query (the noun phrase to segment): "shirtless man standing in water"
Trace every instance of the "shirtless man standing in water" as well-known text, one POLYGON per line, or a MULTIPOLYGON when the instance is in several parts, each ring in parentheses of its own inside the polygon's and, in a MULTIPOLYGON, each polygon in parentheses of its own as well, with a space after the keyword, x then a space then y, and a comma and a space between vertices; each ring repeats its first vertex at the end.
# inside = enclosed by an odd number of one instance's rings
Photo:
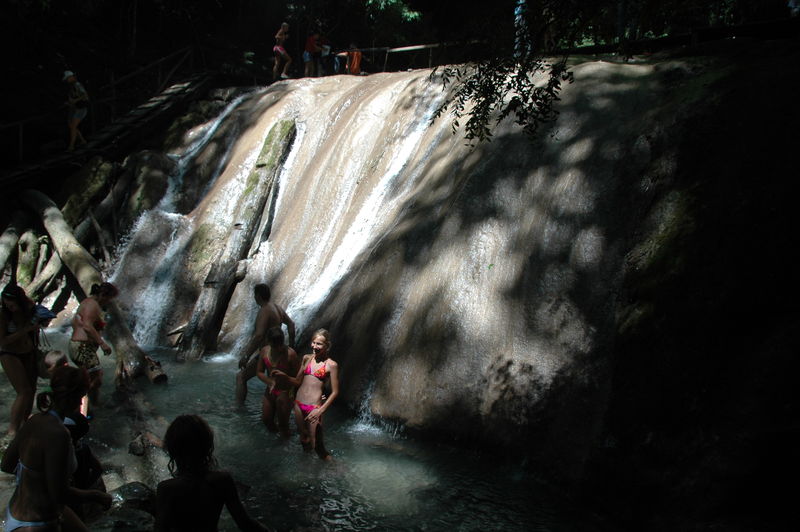
POLYGON ((239 404, 243 404, 247 395, 247 382, 256 375, 256 370, 259 356, 258 352, 265 344, 267 331, 273 327, 279 327, 283 324, 287 325, 289 337, 289 348, 295 344, 295 326, 282 307, 270 301, 271 297, 270 288, 265 284, 259 284, 254 287, 254 298, 260 308, 257 315, 254 333, 242 352, 239 359, 239 370, 236 376, 236 398, 239 404))

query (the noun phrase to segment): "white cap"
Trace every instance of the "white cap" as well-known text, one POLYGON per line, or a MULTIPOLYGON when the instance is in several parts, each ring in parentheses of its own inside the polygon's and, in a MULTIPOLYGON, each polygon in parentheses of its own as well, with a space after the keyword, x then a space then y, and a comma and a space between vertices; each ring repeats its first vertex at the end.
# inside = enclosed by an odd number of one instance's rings
POLYGON ((66 81, 69 77, 71 77, 75 75, 73 71, 68 70, 66 71, 65 71, 63 76, 62 81, 66 81))

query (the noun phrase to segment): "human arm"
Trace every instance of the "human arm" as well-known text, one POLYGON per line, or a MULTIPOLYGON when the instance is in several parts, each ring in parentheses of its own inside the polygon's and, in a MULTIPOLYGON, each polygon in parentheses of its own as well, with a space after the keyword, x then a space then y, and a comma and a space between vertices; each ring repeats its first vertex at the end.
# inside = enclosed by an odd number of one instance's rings
POLYGON ((240 530, 247 532, 262 532, 270 530, 258 522, 248 515, 242 503, 232 477, 228 472, 220 472, 220 482, 226 507, 240 530))
POLYGON ((89 340, 99 345, 106 354, 111 353, 111 348, 105 341, 98 330, 96 329, 94 324, 100 320, 100 316, 101 310, 98 303, 92 299, 87 299, 79 307, 76 319, 72 326, 78 325, 84 330, 89 340))
POLYGON ((71 486, 69 489, 69 494, 71 498, 78 500, 81 502, 89 502, 99 504, 105 509, 110 509, 113 499, 111 495, 103 491, 92 489, 80 489, 71 486))
MULTIPOLYGON (((289 383, 293 386, 298 388, 301 384, 303 379, 303 369, 308 362, 314 355, 313 354, 309 354, 304 356, 300 365, 298 366, 294 377, 291 376, 279 370, 273 370, 272 375, 275 376, 284 376, 289 383)), ((297 358, 295 355, 295 362, 297 358)))
POLYGON ((13 474, 15 471, 19 458, 19 452, 17 438, 14 438, 10 443, 2 457, 2 461, 0 461, 0 468, 3 472, 13 474))
POLYGON ((323 413, 327 410, 339 394, 339 386, 338 363, 328 358, 327 365, 331 387, 331 393, 327 397, 323 404, 311 411, 306 418, 310 423, 321 417, 323 413))
POLYGON ((32 321, 28 323, 23 327, 12 333, 8 333, 8 319, 4 312, 0 312, 0 346, 4 346, 12 344, 31 333, 38 331, 39 327, 39 324, 32 321))
POLYGON ((238 364, 240 368, 244 368, 253 352, 261 347, 266 333, 268 321, 268 315, 263 305, 259 310, 256 320, 255 329, 253 334, 241 353, 238 364))
POLYGON ((275 383, 275 379, 270 376, 266 374, 266 365, 264 361, 264 357, 269 353, 269 346, 265 346, 259 353, 257 364, 256 374, 257 378, 263 382, 269 387, 273 387, 275 383))

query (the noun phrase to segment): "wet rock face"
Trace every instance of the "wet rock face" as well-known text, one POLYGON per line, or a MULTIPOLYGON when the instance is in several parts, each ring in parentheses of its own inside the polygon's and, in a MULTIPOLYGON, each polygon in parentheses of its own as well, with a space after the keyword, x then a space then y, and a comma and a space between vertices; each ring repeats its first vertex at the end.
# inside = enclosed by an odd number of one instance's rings
POLYGON ((91 523, 91 530, 97 532, 151 532, 155 525, 155 517, 149 513, 144 511, 131 508, 120 508, 113 509, 91 523))
MULTIPOLYGON (((798 221, 786 215, 797 192, 785 177, 793 147, 773 121, 778 116, 798 117, 789 71, 774 98, 741 71, 739 51, 729 57, 664 59, 645 63, 586 62, 574 67, 576 83, 564 89, 558 120, 533 144, 508 122, 498 126, 493 142, 469 149, 445 121, 429 122, 441 98, 424 72, 302 80, 256 93, 237 108, 189 166, 195 194, 134 238, 138 256, 157 263, 175 218, 194 227, 176 263, 205 265, 224 235, 248 221, 231 220, 269 129, 289 116, 298 124, 297 139, 273 188, 248 252, 246 274, 233 293, 218 340, 219 350, 237 352, 250 337, 256 310, 251 291, 256 283, 269 282, 274 298, 296 322, 301 353, 314 329, 326 326, 333 334, 333 357, 341 363, 342 399, 355 409, 397 421, 420 432, 510 448, 536 459, 552 477, 566 483, 602 478, 630 495, 639 472, 651 467, 654 486, 668 477, 664 460, 680 448, 693 449, 695 463, 731 464, 742 446, 708 459, 714 439, 704 430, 720 411, 742 421, 747 407, 764 415, 773 401, 752 400, 731 409, 726 398, 736 387, 718 383, 721 373, 739 383, 747 380, 748 355, 761 352, 754 338, 764 338, 797 298, 783 250, 798 221), (764 113, 751 113, 744 104, 755 93, 767 102, 764 113), (681 424, 694 411, 692 432, 681 424), (768 286, 766 296, 753 287, 768 286)), ((175 278, 170 316, 188 316, 207 277, 186 265, 175 278)), ((760 381, 785 384, 777 368, 760 381)), ((151 277, 145 273, 125 281, 133 286, 151 277)), ((769 76, 751 54, 748 65, 769 76)), ((770 362, 785 368, 786 357, 776 356, 770 362)))
POLYGON ((133 186, 123 211, 123 227, 129 227, 142 212, 154 208, 165 195, 170 175, 176 171, 176 165, 174 160, 159 152, 153 151, 143 151, 128 157, 125 162, 124 171, 133 173, 133 186))
POLYGON ((113 498, 112 508, 91 522, 89 526, 92 531, 112 531, 141 532, 152 531, 155 523, 155 492, 148 486, 140 482, 129 482, 110 492, 113 498))
POLYGON ((110 492, 114 499, 114 506, 118 508, 133 509, 139 510, 155 515, 155 492, 148 486, 140 482, 129 482, 110 492))

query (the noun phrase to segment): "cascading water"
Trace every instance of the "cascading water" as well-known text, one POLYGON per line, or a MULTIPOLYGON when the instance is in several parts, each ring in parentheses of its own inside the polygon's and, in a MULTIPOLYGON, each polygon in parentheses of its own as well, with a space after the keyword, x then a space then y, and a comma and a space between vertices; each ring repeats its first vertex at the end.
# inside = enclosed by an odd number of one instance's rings
MULTIPOLYGON (((163 341, 163 319, 169 308, 168 302, 176 290, 175 285, 181 265, 181 257, 194 228, 189 217, 176 212, 176 200, 184 185, 184 178, 204 148, 214 139, 220 127, 250 94, 245 93, 238 96, 213 120, 192 132, 189 144, 180 154, 169 154, 176 162, 175 171, 170 173, 165 194, 155 208, 143 212, 133 225, 110 280, 122 286, 130 286, 130 269, 136 270, 136 276, 149 278, 149 283, 136 291, 137 295, 131 308, 137 311, 130 313, 132 320, 132 333, 139 344, 145 346, 156 346, 163 341), (132 268, 128 259, 128 252, 135 254, 142 245, 150 250, 149 263, 153 268, 149 274, 142 276, 138 268, 132 268)), ((232 142, 215 163, 215 169, 212 173, 212 183, 224 168, 232 142)))
MULTIPOLYGON (((358 445, 374 445, 395 457, 417 453, 397 435, 399 426, 517 445, 540 423, 551 423, 572 441, 590 441, 604 408, 604 390, 595 384, 594 366, 568 382, 565 395, 548 399, 548 416, 540 414, 552 386, 592 361, 613 328, 614 297, 618 291, 626 227, 618 215, 631 207, 616 170, 630 136, 640 125, 639 113, 652 104, 652 93, 632 93, 649 67, 588 64, 575 70, 605 81, 588 93, 564 90, 562 117, 545 140, 533 145, 509 120, 496 127, 492 144, 468 147, 446 120, 430 121, 445 95, 426 71, 356 77, 342 76, 281 82, 243 97, 204 137, 171 193, 180 204, 186 191, 201 191, 170 224, 152 214, 140 221, 115 276, 123 291, 140 296, 128 304, 140 343, 167 346, 166 331, 189 323, 204 287, 220 282, 219 273, 238 277, 217 334, 217 353, 206 357, 201 367, 171 366, 170 386, 189 388, 189 395, 174 395, 166 403, 202 407, 228 435, 236 435, 227 460, 241 471, 250 466, 236 456, 259 429, 258 404, 250 404, 248 426, 231 408, 236 356, 251 336, 257 311, 251 291, 257 283, 269 283, 275 302, 284 307, 298 326, 298 341, 304 343, 312 330, 321 326, 333 331, 333 356, 340 364, 343 385, 338 405, 348 405, 358 418, 333 417, 334 456, 348 463, 363 457, 366 477, 382 469, 381 457, 363 455, 358 445), (283 122, 293 122, 295 132, 279 167, 266 177, 257 170, 273 163, 259 159, 273 131, 283 122), (258 226, 236 269, 214 269, 233 234, 258 226), (244 219, 239 208, 266 179, 270 183, 263 211, 244 219), (601 141, 596 137, 597 123, 605 124, 601 141), (191 393, 213 393, 204 399, 193 399, 191 393), (213 373, 208 383, 195 372, 213 373), (133 267, 144 256, 145 267, 133 267)), ((387 509, 382 521, 386 502, 364 498, 339 482, 335 488, 365 502, 369 526, 408 530, 396 518, 436 492, 440 480, 422 473, 408 477, 409 507, 387 509)), ((318 496, 326 529, 337 529, 338 518, 358 529, 364 515, 352 505, 346 519, 325 494, 311 489, 306 502, 318 496)), ((580 469, 586 447, 555 440, 537 439, 536 445, 550 445, 566 469, 580 469)), ((421 511, 439 531, 454 524, 436 516, 454 500, 436 497, 438 506, 421 511)), ((510 510, 506 523, 519 524, 537 523, 510 510)), ((375 488, 358 475, 346 479, 371 493, 375 488)), ((262 382, 250 380, 251 397, 263 391, 262 382)), ((625 162, 631 173, 647 159, 625 162)), ((274 470, 285 480, 294 476, 277 465, 274 470)), ((521 475, 528 486, 514 493, 529 493, 534 482, 521 475)), ((443 477, 469 475, 455 467, 443 477)), ((483 495, 502 500, 491 485, 483 495)), ((386 474, 376 474, 377 482, 388 482, 386 474)), ((288 453, 276 443, 271 452, 288 453)), ((460 480, 445 481, 449 491, 460 480)), ((267 489, 274 484, 252 480, 267 489)), ((471 524, 491 526, 477 518, 471 524)))

